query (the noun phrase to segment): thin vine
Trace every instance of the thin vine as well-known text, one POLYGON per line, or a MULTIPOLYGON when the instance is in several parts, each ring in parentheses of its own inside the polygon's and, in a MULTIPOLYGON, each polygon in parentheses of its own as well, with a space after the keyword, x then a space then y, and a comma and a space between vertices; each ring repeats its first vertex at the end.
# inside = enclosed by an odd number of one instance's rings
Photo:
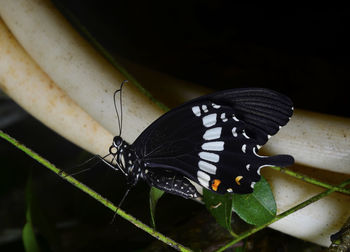
POLYGON ((335 189, 335 191, 350 195, 350 190, 345 188, 342 188, 338 186, 334 186, 330 184, 323 182, 308 176, 298 173, 286 168, 276 167, 270 167, 270 168, 284 173, 288 175, 312 184, 328 189, 335 189))

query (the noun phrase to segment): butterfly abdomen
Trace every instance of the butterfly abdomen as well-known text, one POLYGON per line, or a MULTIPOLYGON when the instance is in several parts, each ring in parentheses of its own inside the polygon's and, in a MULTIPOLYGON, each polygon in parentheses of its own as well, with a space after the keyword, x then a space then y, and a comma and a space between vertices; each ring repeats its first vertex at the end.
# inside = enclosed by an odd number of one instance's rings
POLYGON ((181 196, 185 198, 189 198, 198 197, 199 195, 197 191, 193 185, 186 179, 181 175, 170 171, 159 169, 145 169, 143 177, 150 186, 154 186, 164 191, 172 194, 181 196))

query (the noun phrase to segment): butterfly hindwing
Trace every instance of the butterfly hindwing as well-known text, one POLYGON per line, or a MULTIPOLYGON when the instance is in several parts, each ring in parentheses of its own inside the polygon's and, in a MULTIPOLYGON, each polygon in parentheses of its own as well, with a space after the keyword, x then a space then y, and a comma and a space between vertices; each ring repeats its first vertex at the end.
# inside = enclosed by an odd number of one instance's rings
POLYGON ((242 193, 252 193, 254 183, 260 179, 260 168, 267 165, 284 166, 293 164, 293 157, 286 155, 282 155, 270 157, 262 157, 258 155, 258 149, 288 121, 292 114, 292 103, 288 98, 274 91, 258 88, 252 89, 238 89, 223 91, 195 99, 165 114, 148 127, 136 140, 132 146, 147 167, 151 169, 164 170, 186 177, 213 191, 223 194, 227 192, 242 193))

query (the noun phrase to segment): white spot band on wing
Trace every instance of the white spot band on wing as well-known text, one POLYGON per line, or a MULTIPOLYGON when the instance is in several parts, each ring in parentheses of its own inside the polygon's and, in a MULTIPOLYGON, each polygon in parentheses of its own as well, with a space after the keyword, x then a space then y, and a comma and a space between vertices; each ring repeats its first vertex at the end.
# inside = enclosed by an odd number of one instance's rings
POLYGON ((217 163, 219 160, 219 155, 214 153, 206 152, 202 151, 204 152, 200 152, 199 154, 200 158, 205 160, 217 163))
POLYGON ((220 138, 222 130, 222 128, 221 127, 218 127, 214 128, 206 130, 205 134, 203 136, 204 139, 207 140, 212 140, 220 138))
POLYGON ((198 118, 201 114, 201 112, 199 106, 195 106, 193 108, 192 106, 192 111, 198 118))
POLYGON ((204 126, 206 127, 210 127, 216 124, 217 119, 215 118, 217 118, 217 114, 213 113, 215 114, 210 114, 206 116, 203 117, 202 120, 204 126))
POLYGON ((202 105, 202 109, 204 113, 208 112, 207 106, 206 105, 202 105))
POLYGON ((197 173, 197 177, 209 182, 210 180, 210 176, 202 171, 199 170, 197 173))
POLYGON ((221 107, 221 106, 214 103, 212 103, 213 108, 218 109, 221 107))
POLYGON ((220 117, 223 122, 225 122, 229 120, 226 118, 226 114, 224 113, 222 113, 220 117))
POLYGON ((224 149, 224 142, 222 141, 215 141, 211 142, 207 142, 205 143, 201 146, 203 150, 214 151, 223 151, 224 149))
POLYGON ((217 169, 215 165, 209 163, 201 160, 201 161, 198 162, 198 167, 202 170, 208 173, 212 174, 216 174, 216 169, 217 169))

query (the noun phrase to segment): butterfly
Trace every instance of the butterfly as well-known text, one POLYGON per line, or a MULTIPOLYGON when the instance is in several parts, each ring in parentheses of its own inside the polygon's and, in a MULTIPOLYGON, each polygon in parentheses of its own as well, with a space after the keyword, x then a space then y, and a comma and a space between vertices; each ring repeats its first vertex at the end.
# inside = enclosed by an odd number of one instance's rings
POLYGON ((209 190, 219 194, 232 193, 246 194, 253 192, 254 184, 260 180, 260 168, 267 166, 288 166, 294 163, 293 157, 289 155, 263 156, 258 154, 259 149, 288 122, 293 113, 293 105, 291 100, 286 96, 272 90, 261 88, 240 88, 221 91, 194 99, 164 114, 143 131, 131 145, 121 138, 121 122, 118 115, 120 134, 114 138, 108 154, 113 156, 113 162, 109 163, 114 169, 119 170, 126 176, 129 188, 133 187, 140 180, 144 180, 148 184, 169 193, 187 198, 193 198, 201 196, 190 180, 209 190))

